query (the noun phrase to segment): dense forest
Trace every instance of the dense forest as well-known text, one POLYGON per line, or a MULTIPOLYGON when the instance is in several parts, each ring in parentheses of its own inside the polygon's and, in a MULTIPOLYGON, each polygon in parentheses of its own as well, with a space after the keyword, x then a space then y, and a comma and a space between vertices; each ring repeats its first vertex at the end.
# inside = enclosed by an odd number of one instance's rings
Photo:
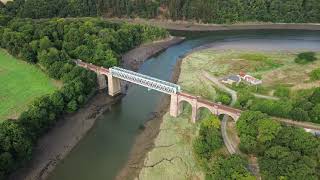
POLYGON ((305 90, 301 90, 293 91, 289 87, 282 85, 278 85, 275 89, 274 95, 280 98, 280 100, 262 99, 255 97, 252 93, 261 92, 265 91, 263 87, 259 86, 258 88, 252 86, 248 86, 243 83, 240 83, 239 86, 232 86, 238 90, 238 100, 235 106, 243 110, 247 110, 260 111, 269 115, 278 117, 291 119, 299 121, 307 121, 316 123, 320 123, 320 88, 314 88, 305 90))
POLYGON ((238 155, 228 155, 222 150, 223 146, 223 142, 220 128, 221 126, 220 120, 216 117, 211 115, 201 121, 200 126, 198 137, 194 140, 193 145, 193 151, 197 160, 197 161, 203 170, 206 176, 206 179, 239 179, 254 180, 255 178, 246 168, 248 163, 245 159, 238 155))
POLYGON ((11 16, 27 17, 32 18, 67 17, 84 16, 91 16, 128 17, 157 18, 179 20, 192 20, 205 23, 231 23, 251 21, 274 22, 299 23, 304 22, 320 22, 320 4, 318 0, 16 0, 13 2, 8 2, 5 6, 0 4, 0 8, 4 14, 11 16))
POLYGON ((22 113, 18 120, 7 120, 0 124, 0 179, 6 179, 7 175, 32 157, 32 150, 38 138, 50 129, 60 117, 67 113, 74 112, 86 102, 96 87, 96 75, 92 72, 86 70, 75 65, 73 59, 79 58, 85 61, 106 67, 110 67, 119 64, 120 55, 132 48, 144 42, 155 40, 166 37, 169 34, 165 30, 153 27, 138 25, 133 25, 112 23, 97 19, 87 18, 83 19, 61 19, 43 20, 39 21, 28 19, 14 19, 10 21, 3 21, 0 25, 0 47, 5 49, 11 54, 30 63, 37 65, 52 78, 59 80, 63 82, 63 87, 50 95, 46 95, 36 100, 29 106, 28 110, 22 113))
POLYGON ((304 130, 304 129, 292 127, 284 126, 277 122, 271 119, 267 115, 257 111, 248 111, 243 113, 237 123, 237 129, 241 142, 239 147, 241 151, 250 154, 254 154, 258 156, 261 174, 263 179, 306 179, 315 180, 320 178, 320 140, 304 130))

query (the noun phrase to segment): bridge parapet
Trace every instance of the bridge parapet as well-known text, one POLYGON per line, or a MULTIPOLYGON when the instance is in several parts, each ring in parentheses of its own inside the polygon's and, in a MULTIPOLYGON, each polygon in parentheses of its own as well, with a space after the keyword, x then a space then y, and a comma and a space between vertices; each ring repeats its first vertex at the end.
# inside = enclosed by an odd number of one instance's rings
POLYGON ((75 63, 79 66, 84 68, 95 72, 99 74, 109 75, 109 69, 102 67, 97 66, 90 63, 82 62, 84 61, 77 59, 79 60, 75 60, 75 63))

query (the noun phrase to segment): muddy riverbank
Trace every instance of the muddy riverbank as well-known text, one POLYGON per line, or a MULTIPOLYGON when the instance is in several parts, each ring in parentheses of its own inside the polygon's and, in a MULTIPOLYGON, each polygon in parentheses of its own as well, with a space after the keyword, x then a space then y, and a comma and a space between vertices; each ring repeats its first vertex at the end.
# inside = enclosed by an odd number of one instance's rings
POLYGON ((58 121, 56 125, 49 132, 39 139, 38 143, 33 153, 33 157, 31 161, 26 164, 25 167, 20 169, 9 178, 15 180, 40 180, 45 179, 48 175, 55 167, 72 149, 86 134, 91 128, 94 124, 96 119, 104 112, 108 111, 111 107, 121 99, 121 96, 113 97, 107 96, 105 92, 97 92, 87 103, 84 107, 80 109, 75 113, 67 115, 62 119, 58 121))
MULTIPOLYGON (((62 119, 45 135, 39 139, 37 146, 34 150, 32 159, 22 168, 18 170, 10 176, 10 179, 15 180, 20 180, 24 179, 29 180, 38 180, 46 179, 60 161, 65 158, 93 126, 100 115, 112 108, 112 104, 118 103, 122 96, 112 97, 108 96, 106 89, 105 91, 96 93, 88 102, 86 105, 75 113, 67 115, 62 119)), ((145 44, 129 52, 123 56, 122 63, 125 68, 134 70, 138 70, 139 66, 146 60, 171 46, 179 43, 183 41, 183 38, 170 37, 170 38, 161 41, 145 44)), ((149 126, 146 125, 144 129, 149 129, 149 126)))
POLYGON ((170 36, 170 37, 164 40, 159 41, 155 43, 145 44, 128 52, 123 56, 122 61, 122 67, 127 69, 131 69, 132 70, 137 71, 139 68, 143 63, 143 62, 151 57, 156 55, 162 52, 169 47, 180 43, 186 38, 182 37, 176 37, 170 36))
MULTIPOLYGON (((144 161, 148 152, 154 148, 154 139, 158 136, 163 117, 168 110, 170 102, 170 96, 165 96, 159 105, 157 109, 153 114, 154 117, 152 118, 141 127, 141 132, 137 137, 135 141, 134 145, 130 153, 128 161, 124 167, 123 167, 115 179, 119 180, 129 180, 133 179, 138 176, 140 172, 143 167, 144 161)), ((182 60, 179 58, 174 68, 173 73, 170 81, 175 83, 178 81, 180 73, 180 68, 182 60)))

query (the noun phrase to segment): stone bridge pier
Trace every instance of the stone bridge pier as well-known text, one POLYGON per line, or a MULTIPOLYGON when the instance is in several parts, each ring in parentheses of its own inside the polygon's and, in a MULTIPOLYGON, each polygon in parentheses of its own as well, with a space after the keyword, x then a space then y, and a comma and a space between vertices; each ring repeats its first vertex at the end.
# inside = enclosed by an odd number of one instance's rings
POLYGON ((99 72, 95 72, 97 73, 97 77, 98 85, 100 90, 104 89, 108 87, 108 93, 110 96, 114 96, 121 93, 121 88, 120 79, 117 78, 112 76, 111 74, 102 74, 99 72))
POLYGON ((120 79, 117 78, 110 75, 106 76, 108 77, 108 92, 110 96, 114 96, 121 93, 121 88, 120 79))

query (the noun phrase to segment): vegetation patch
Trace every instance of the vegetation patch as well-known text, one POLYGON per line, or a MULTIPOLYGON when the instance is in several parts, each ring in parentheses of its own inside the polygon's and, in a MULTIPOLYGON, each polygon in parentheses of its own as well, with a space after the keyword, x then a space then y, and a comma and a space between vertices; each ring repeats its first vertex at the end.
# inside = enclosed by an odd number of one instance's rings
POLYGON ((316 60, 317 60, 315 52, 302 52, 304 53, 299 53, 295 59, 295 62, 299 64, 305 64, 310 63, 316 60))
POLYGON ((0 50, 0 81, 2 84, 0 87, 0 122, 9 118, 17 118, 22 111, 26 110, 29 104, 38 97, 40 97, 46 94, 50 94, 54 92, 57 88, 58 83, 52 80, 37 67, 16 59, 7 53, 3 50, 0 50))
POLYGON ((320 88, 317 88, 306 91, 291 92, 289 96, 284 97, 279 100, 258 99, 253 97, 247 98, 246 105, 247 109, 264 112, 270 115, 284 118, 288 118, 300 121, 311 121, 315 123, 320 123, 320 88), (252 103, 248 104, 251 99, 252 103))
POLYGON ((192 143, 197 135, 198 127, 190 122, 190 111, 187 109, 185 109, 182 115, 177 118, 174 118, 167 114, 163 117, 163 121, 160 128, 160 132, 155 141, 155 147, 149 152, 145 161, 144 166, 139 175, 139 179, 144 180, 155 179, 153 180, 172 179, 178 180, 193 179, 204 179, 204 176, 200 168, 197 164, 192 151, 192 143))
POLYGON ((313 70, 310 74, 310 76, 311 80, 316 81, 316 80, 320 80, 320 68, 313 70))
POLYGON ((207 118, 200 122, 200 128, 198 137, 194 141, 193 147, 196 158, 206 174, 206 179, 252 179, 252 180, 256 178, 250 174, 246 168, 248 162, 240 156, 236 155, 229 156, 220 150, 223 146, 223 142, 221 134, 220 125, 220 120, 216 117, 211 115, 207 117, 207 118))
POLYGON ((268 117, 267 115, 260 112, 252 111, 246 111, 248 112, 243 112, 237 123, 237 129, 240 136, 241 143, 240 144, 240 149, 245 153, 257 155, 259 160, 261 174, 263 179, 319 179, 320 175, 318 170, 320 166, 319 160, 320 144, 320 139, 315 137, 310 133, 305 132, 303 129, 292 127, 283 126, 268 117))

